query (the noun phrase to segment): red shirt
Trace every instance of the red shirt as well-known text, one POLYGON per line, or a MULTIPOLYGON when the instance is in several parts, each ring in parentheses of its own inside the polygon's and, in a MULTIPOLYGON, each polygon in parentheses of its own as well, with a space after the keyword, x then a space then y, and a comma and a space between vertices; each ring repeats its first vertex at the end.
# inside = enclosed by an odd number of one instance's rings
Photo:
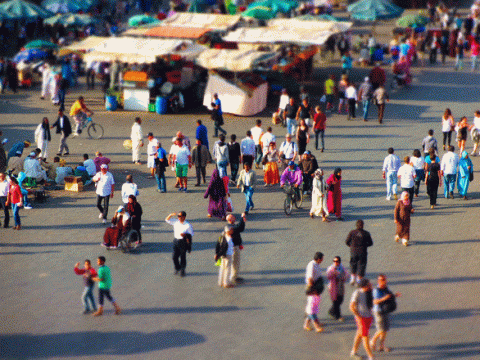
POLYGON ((325 114, 323 113, 316 113, 314 116, 314 130, 325 130, 326 125, 326 121, 327 119, 325 114))
POLYGON ((22 196, 20 186, 17 184, 13 184, 10 186, 9 195, 10 203, 12 204, 16 204, 22 202, 22 196))

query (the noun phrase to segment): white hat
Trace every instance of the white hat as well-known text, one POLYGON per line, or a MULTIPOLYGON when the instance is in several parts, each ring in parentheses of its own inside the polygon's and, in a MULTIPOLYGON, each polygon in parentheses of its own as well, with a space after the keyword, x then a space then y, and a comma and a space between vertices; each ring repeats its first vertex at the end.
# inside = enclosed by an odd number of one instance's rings
POLYGON ((99 167, 102 169, 108 169, 108 165, 104 164, 103 164, 99 167))

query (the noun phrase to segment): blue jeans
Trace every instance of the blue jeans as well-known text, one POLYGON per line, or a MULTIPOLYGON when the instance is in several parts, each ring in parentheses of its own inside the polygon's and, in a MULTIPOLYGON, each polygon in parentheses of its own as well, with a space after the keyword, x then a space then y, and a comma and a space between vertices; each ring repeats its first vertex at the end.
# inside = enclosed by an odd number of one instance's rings
POLYGON ((315 130, 315 149, 318 150, 318 138, 320 134, 321 141, 321 145, 322 145, 321 149, 323 150, 325 148, 324 139, 324 130, 315 130))
POLYGON ((219 172, 219 175, 222 179, 225 176, 227 176, 227 169, 228 161, 218 161, 217 163, 217 167, 219 172))
POLYGON ((449 198, 447 197, 451 194, 453 195, 454 190, 456 181, 456 174, 445 174, 444 179, 444 192, 445 198, 449 198))
POLYGON ((161 192, 166 192, 166 186, 165 173, 160 173, 162 174, 155 174, 156 179, 157 183, 158 190, 163 191, 161 192))
POLYGON ((397 191, 397 171, 389 171, 386 175, 387 196, 387 198, 391 198, 392 195, 396 195, 397 191))
POLYGON ((231 180, 234 181, 235 181, 238 173, 239 165, 238 163, 230 163, 231 173, 231 180))
POLYGON ((293 135, 295 135, 296 127, 297 126, 296 119, 287 118, 287 133, 293 135))
POLYGON ((476 56, 472 55, 471 58, 472 62, 471 67, 472 67, 472 71, 478 70, 477 69, 477 64, 478 56, 476 56))
POLYGON ((244 192, 246 200, 246 206, 245 211, 248 212, 252 207, 253 209, 254 205, 252 198, 254 190, 253 187, 249 186, 245 186, 244 188, 244 192))
POLYGON ((220 125, 216 125, 215 123, 214 128, 214 133, 215 131, 214 137, 218 137, 218 132, 220 131, 224 134, 226 135, 227 133, 227 131, 223 129, 220 125))
POLYGON ((18 204, 11 204, 13 213, 14 220, 15 226, 20 226, 21 224, 19 213, 20 206, 19 208, 18 204))
POLYGON ((256 152, 255 157, 255 161, 258 166, 261 162, 263 157, 263 153, 262 148, 260 145, 255 145, 256 152))
POLYGON ((95 311, 97 310, 94 298, 93 291, 94 286, 93 284, 90 286, 86 286, 84 289, 82 296, 82 302, 86 311, 90 311, 90 307, 95 311))
POLYGON ((370 100, 364 100, 362 101, 363 109, 363 119, 367 119, 368 115, 368 113, 370 105, 370 100))

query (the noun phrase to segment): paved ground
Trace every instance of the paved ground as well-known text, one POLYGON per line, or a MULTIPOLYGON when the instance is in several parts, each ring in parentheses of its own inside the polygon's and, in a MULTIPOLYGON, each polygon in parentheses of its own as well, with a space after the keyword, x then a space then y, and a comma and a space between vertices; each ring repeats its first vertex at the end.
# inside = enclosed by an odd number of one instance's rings
MULTIPOLYGON (((416 71, 416 80, 412 87, 392 94, 383 126, 375 122, 347 121, 345 116, 334 115, 328 118, 326 153, 313 152, 328 175, 336 166, 342 166, 345 222, 324 223, 308 218, 307 204, 287 218, 282 209, 284 195, 277 189, 259 187, 254 196, 256 207, 248 218, 241 268, 246 284, 227 291, 216 287, 217 268, 213 264, 214 244, 224 223, 206 218, 207 201, 202 196, 205 188, 192 188, 189 194, 177 194, 173 189, 173 177, 168 172, 168 194, 158 194, 145 166, 134 166, 122 144, 129 134, 134 117, 142 115, 144 132, 152 131, 166 145, 178 129, 193 138, 196 118, 205 119, 211 136, 214 128, 206 115, 161 116, 149 113, 104 112, 94 93, 81 90, 69 94, 67 104, 82 92, 97 112, 94 118, 105 126, 106 136, 104 140, 69 139, 72 154, 67 160, 72 165, 81 160, 81 154, 102 151, 113 160, 112 170, 117 182, 117 191, 110 207, 111 212, 121 201, 118 190, 126 174, 131 172, 140 188, 139 200, 144 209, 144 246, 138 253, 124 254, 99 247, 105 227, 98 222, 93 190, 78 193, 54 192, 49 202, 21 212, 23 231, 0 229, 0 296, 1 304, 0 358, 34 358, 263 359, 347 359, 356 327, 344 303, 345 324, 334 324, 326 316, 330 301, 325 292, 320 314, 327 330, 321 335, 303 332, 302 327, 304 305, 304 269, 315 251, 324 251, 326 267, 335 255, 340 255, 348 264, 349 252, 343 241, 357 219, 363 218, 375 244, 369 254, 368 277, 374 279, 378 273, 385 272, 389 276, 391 288, 402 293, 388 341, 395 351, 377 357, 396 359, 475 359, 480 352, 477 295, 479 291, 478 223, 479 187, 477 178, 471 185, 470 201, 439 199, 439 209, 430 211, 423 184, 412 222, 412 246, 406 249, 394 242, 393 201, 387 202, 380 168, 388 147, 393 146, 400 157, 411 154, 431 127, 440 138, 440 118, 446 106, 450 107, 456 118, 464 114, 471 118, 478 106, 477 101, 479 75, 439 66, 416 71), (123 310, 122 316, 114 316, 110 305, 102 318, 81 315, 82 280, 73 273, 73 264, 86 258, 94 259, 104 254, 113 273, 113 293, 123 310), (173 276, 170 256, 172 229, 163 220, 167 214, 184 208, 196 232, 193 251, 188 257, 187 278, 173 276)), ((38 90, 0 96, 0 124, 10 141, 33 137, 35 127, 44 115, 54 119, 54 108, 47 102, 38 100, 38 90)), ((254 124, 254 118, 226 118, 226 129, 241 136, 254 124)), ((235 189, 231 192, 237 214, 244 206, 244 196, 235 189)), ((58 145, 58 137, 54 135, 49 152, 53 155, 58 145)), ((276 126, 275 135, 282 136, 285 130, 276 126)), ((479 158, 473 158, 474 167, 480 167, 479 158)), ((348 286, 346 299, 353 290, 348 286)))

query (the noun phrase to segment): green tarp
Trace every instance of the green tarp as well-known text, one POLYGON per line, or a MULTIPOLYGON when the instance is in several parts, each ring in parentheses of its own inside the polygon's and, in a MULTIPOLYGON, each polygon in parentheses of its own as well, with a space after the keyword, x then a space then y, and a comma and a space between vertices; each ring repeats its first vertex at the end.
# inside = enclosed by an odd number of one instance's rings
POLYGON ((53 13, 39 6, 29 2, 22 0, 12 0, 0 3, 0 16, 4 19, 12 20, 31 19, 42 18, 46 18, 50 17, 54 15, 53 13))
POLYGON ((97 21, 89 15, 85 14, 59 14, 45 20, 44 23, 52 26, 57 25, 62 25, 65 27, 81 27, 86 26, 92 24, 97 21))
POLYGON ((394 4, 387 0, 361 0, 357 2, 348 6, 348 10, 351 14, 351 17, 355 19, 367 21, 374 21, 384 19, 389 19, 399 17, 403 13, 403 9, 394 4))

